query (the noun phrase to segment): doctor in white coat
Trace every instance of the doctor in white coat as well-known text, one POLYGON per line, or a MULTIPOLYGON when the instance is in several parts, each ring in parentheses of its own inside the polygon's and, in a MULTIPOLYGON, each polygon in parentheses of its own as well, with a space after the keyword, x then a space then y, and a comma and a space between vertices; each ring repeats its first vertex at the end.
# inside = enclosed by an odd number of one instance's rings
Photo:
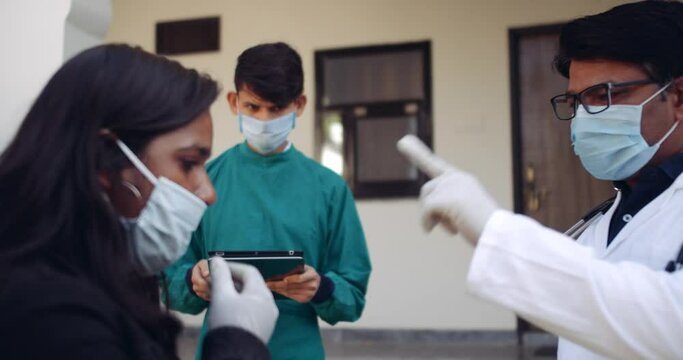
POLYGON ((642 358, 653 359, 683 359, 683 277, 681 248, 683 244, 683 174, 683 117, 683 3, 647 1, 619 6, 604 13, 575 20, 563 28, 555 67, 569 79, 568 92, 554 97, 552 103, 558 119, 571 121, 572 146, 585 168, 596 178, 614 181, 619 190, 613 205, 584 231, 577 242, 526 217, 500 209, 474 177, 433 158, 421 164, 429 174, 444 173, 422 187, 423 223, 429 230, 438 223, 453 233, 460 231, 476 248, 467 279, 469 289, 475 294, 506 307, 539 326, 560 336, 558 355, 560 359, 642 358))

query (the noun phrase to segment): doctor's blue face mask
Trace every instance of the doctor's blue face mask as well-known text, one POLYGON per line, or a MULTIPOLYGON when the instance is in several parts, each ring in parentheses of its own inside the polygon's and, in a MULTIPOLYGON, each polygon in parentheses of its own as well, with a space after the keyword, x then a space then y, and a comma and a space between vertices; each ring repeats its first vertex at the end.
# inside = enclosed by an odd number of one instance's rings
POLYGON ((575 118, 571 121, 571 138, 575 154, 580 158, 583 166, 590 174, 599 179, 606 180, 623 180, 633 175, 649 162, 662 144, 671 134, 678 125, 678 122, 674 123, 667 133, 657 142, 651 146, 646 142, 641 133, 642 110, 644 105, 668 88, 670 83, 663 87, 639 105, 612 105, 604 111, 594 114, 588 113, 582 106, 578 107, 575 118))
POLYGON ((271 153, 281 145, 286 142, 289 134, 295 126, 296 120, 296 112, 290 112, 280 117, 270 120, 259 120, 239 112, 238 117, 240 130, 245 136, 247 142, 261 154, 267 154, 271 153))

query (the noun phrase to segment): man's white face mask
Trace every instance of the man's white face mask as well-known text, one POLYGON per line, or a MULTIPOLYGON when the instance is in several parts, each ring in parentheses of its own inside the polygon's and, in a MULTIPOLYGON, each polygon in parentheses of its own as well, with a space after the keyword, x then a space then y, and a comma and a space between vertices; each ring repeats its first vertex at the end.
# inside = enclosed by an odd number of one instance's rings
MULTIPOLYGON (((189 245, 192 233, 197 227, 207 207, 206 203, 186 189, 174 182, 164 177, 156 178, 151 172, 123 142, 117 139, 116 143, 130 161, 154 186, 153 190, 146 204, 137 218, 130 218, 120 217, 121 222, 126 229, 130 238, 136 259, 148 276, 157 274, 184 255, 189 245)), ((141 195, 134 186, 128 184, 129 189, 140 199, 141 195)))
POLYGON ((240 130, 245 136, 247 142, 261 154, 268 154, 273 152, 281 145, 287 141, 287 138, 292 129, 294 129, 296 121, 296 112, 291 112, 272 120, 264 121, 259 120, 246 115, 240 112, 238 115, 240 130))

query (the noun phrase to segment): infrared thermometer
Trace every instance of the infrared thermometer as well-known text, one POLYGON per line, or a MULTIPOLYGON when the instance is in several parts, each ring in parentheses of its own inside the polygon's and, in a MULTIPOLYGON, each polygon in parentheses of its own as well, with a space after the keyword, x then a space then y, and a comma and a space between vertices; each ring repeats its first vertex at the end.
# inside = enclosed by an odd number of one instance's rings
POLYGON ((454 168, 442 159, 433 154, 433 152, 417 137, 413 135, 406 135, 397 142, 397 149, 415 166, 431 178, 437 177, 450 170, 454 168))

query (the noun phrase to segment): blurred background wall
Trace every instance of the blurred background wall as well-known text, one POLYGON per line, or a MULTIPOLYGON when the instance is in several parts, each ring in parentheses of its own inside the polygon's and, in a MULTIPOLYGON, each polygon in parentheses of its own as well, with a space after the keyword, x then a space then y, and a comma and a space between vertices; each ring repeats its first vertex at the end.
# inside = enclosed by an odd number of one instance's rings
MULTIPOLYGON (((610 0, 427 0, 267 0, 234 1, 228 0, 113 0, 110 6, 107 0, 4 0, 0 5, 0 41, 5 49, 1 68, 0 149, 10 140, 26 110, 50 75, 66 57, 99 41, 112 18, 105 41, 136 44, 153 53, 155 24, 160 21, 216 16, 221 17, 220 52, 173 57, 185 65, 208 73, 222 83, 225 92, 233 89, 232 78, 236 58, 244 49, 262 42, 286 41, 299 51, 303 59, 309 105, 290 138, 308 156, 314 156, 314 51, 332 48, 430 40, 432 48, 433 116, 434 147, 436 152, 451 162, 477 175, 503 207, 511 209, 513 200, 508 33, 509 28, 561 23, 576 17, 603 11, 626 1, 610 0)), ((513 314, 485 303, 467 294, 464 281, 472 250, 463 240, 448 236, 441 229, 426 235, 419 227, 419 204, 413 197, 399 200, 363 200, 356 203, 365 229, 374 267, 364 315, 358 323, 338 325, 345 327, 392 329, 513 329, 515 324, 513 314)), ((214 123, 214 154, 218 154, 243 139, 222 95, 212 108, 214 123)), ((199 318, 187 316, 183 319, 190 325, 199 324, 199 318)))
MULTIPOLYGON (((156 22, 210 16, 221 16, 220 52, 173 57, 185 65, 210 74, 222 83, 225 91, 234 89, 232 78, 237 56, 245 49, 262 42, 285 41, 298 50, 303 59, 308 107, 291 136, 295 145, 307 155, 314 156, 314 50, 424 40, 432 41, 433 119, 434 148, 441 156, 478 176, 503 207, 512 208, 512 192, 508 34, 509 28, 564 22, 578 16, 604 11, 625 1, 609 0, 484 0, 261 0, 239 1, 213 0, 113 0, 113 22, 105 40, 135 44, 154 52, 154 31, 156 22)), ((513 329, 515 324, 513 314, 485 303, 467 294, 464 282, 472 250, 462 239, 450 237, 441 230, 425 235, 419 225, 419 205, 416 199, 358 201, 357 205, 366 234, 374 269, 370 282, 365 313, 358 323, 337 325, 368 328, 450 329, 513 329)), ((222 95, 212 108, 214 123, 214 155, 243 140, 233 117, 222 95)), ((197 318, 185 317, 190 324, 198 323, 197 318)))
POLYGON ((51 76, 65 60, 86 48, 101 43, 109 27, 111 19, 111 0, 3 0, 0 4, 0 44, 3 50, 0 60, 0 143, 0 151, 6 147, 35 98, 51 76))

